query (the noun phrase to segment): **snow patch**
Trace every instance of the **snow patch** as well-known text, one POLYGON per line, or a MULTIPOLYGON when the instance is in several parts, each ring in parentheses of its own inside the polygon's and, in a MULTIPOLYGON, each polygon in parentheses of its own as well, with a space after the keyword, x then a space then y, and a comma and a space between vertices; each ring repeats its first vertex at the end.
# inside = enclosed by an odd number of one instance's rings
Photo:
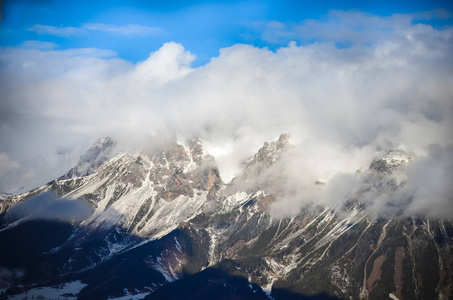
POLYGON ((77 295, 83 288, 87 286, 87 284, 85 284, 80 281, 75 281, 71 282, 65 283, 57 287, 40 287, 34 288, 24 293, 17 295, 12 296, 7 299, 16 300, 21 300, 27 297, 30 299, 34 298, 35 299, 77 299, 77 295))
POLYGON ((395 294, 389 293, 389 297, 393 300, 399 300, 399 298, 394 295, 395 294))
POLYGON ((162 274, 167 282, 172 282, 179 279, 174 273, 170 265, 170 274, 166 269, 164 263, 164 262, 161 257, 157 257, 157 258, 156 262, 151 263, 152 267, 154 268, 162 274))
POLYGON ((265 286, 263 286, 261 287, 263 291, 267 296, 270 300, 276 300, 271 296, 272 288, 272 287, 274 283, 276 280, 276 278, 271 278, 270 283, 269 283, 265 286))
POLYGON ((223 213, 227 213, 233 210, 237 207, 245 203, 250 198, 248 194, 245 192, 238 192, 226 198, 223 202, 223 206, 219 213, 221 214, 223 213))
POLYGON ((150 292, 146 292, 142 293, 139 293, 134 295, 129 293, 129 294, 119 297, 110 297, 107 299, 116 300, 141 300, 143 299, 150 294, 152 293, 150 292))
POLYGON ((177 250, 181 253, 182 253, 182 249, 181 246, 176 237, 174 237, 175 242, 177 250))

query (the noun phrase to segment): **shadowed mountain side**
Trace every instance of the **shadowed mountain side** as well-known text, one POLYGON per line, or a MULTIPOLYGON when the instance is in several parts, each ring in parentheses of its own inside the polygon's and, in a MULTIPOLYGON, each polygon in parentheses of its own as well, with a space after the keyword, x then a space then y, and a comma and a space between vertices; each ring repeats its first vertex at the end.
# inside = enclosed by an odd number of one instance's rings
POLYGON ((4 271, 6 270, 10 273, 16 273, 16 276, 2 276, 0 279, 0 288, 5 288, 16 285, 26 285, 34 283, 43 283, 53 279, 59 275, 59 266, 63 265, 71 255, 67 251, 57 254, 46 254, 52 249, 66 242, 76 228, 73 224, 48 220, 33 220, 21 224, 13 228, 6 230, 0 232, 0 270, 4 271))
POLYGON ((242 277, 232 276, 223 271, 212 269, 197 273, 208 264, 208 253, 201 246, 208 241, 207 237, 200 236, 195 241, 196 230, 186 225, 172 232, 159 240, 149 241, 133 236, 112 235, 112 231, 106 232, 93 230, 89 236, 76 238, 77 234, 90 229, 59 221, 45 220, 34 220, 24 222, 8 230, 0 232, 0 242, 2 246, 2 254, 0 258, 0 264, 4 270, 18 271, 18 276, 9 279, 10 289, 6 290, 6 295, 15 295, 25 292, 33 286, 58 286, 64 283, 79 280, 88 285, 78 294, 78 299, 106 299, 110 297, 121 297, 130 292, 131 294, 159 291, 156 297, 167 297, 167 288, 160 291, 160 287, 174 281, 179 282, 182 287, 188 283, 192 287, 186 295, 174 295, 179 299, 186 299, 193 290, 195 299, 211 299, 222 296, 216 299, 268 299, 260 287, 250 283, 242 277), (116 238, 118 245, 126 239, 130 241, 134 238, 136 247, 132 247, 110 257, 108 252, 108 239, 116 238), (178 270, 176 261, 184 262, 178 270), (228 288, 221 288, 224 282, 228 288))
POLYGON ((190 228, 181 228, 175 230, 161 239, 147 242, 114 257, 81 274, 71 274, 66 280, 74 280, 80 278, 89 285, 80 292, 79 299, 104 299, 108 297, 115 297, 124 296, 126 290, 134 294, 138 292, 143 293, 149 293, 170 282, 174 282, 198 272, 208 264, 207 259, 207 251, 199 248, 199 244, 194 242, 190 228))
MULTIPOLYGON (((169 300, 177 300, 181 299, 192 300, 207 299, 238 300, 260 299, 267 300, 271 299, 258 285, 250 283, 247 279, 241 276, 232 276, 228 270, 224 270, 224 265, 220 264, 219 266, 206 269, 196 274, 188 276, 182 279, 166 285, 146 297, 145 299, 152 300, 162 299, 169 300)), ((293 293, 283 290, 272 291, 272 298, 276 300, 290 299, 291 300, 334 300, 339 298, 329 296, 324 294, 307 296, 293 293)))
POLYGON ((269 300, 268 296, 264 293, 260 287, 255 284, 251 284, 247 279, 237 276, 231 276, 227 273, 219 269, 213 268, 209 268, 198 273, 166 285, 155 292, 149 295, 145 298, 150 300, 159 299, 173 300, 182 299, 192 300, 199 299, 212 299, 237 300, 256 299, 269 300))
POLYGON ((333 297, 326 294, 310 295, 303 295, 292 293, 286 290, 282 289, 273 289, 272 293, 272 297, 276 300, 337 300, 342 298, 333 297))
POLYGON ((110 296, 123 296, 125 289, 149 292, 151 288, 165 283, 166 279, 161 273, 144 259, 145 256, 151 260, 159 254, 165 246, 165 239, 145 244, 141 247, 135 247, 148 241, 130 234, 117 227, 110 228, 106 230, 73 225, 67 222, 52 220, 32 220, 23 222, 7 230, 0 231, 0 276, 0 288, 5 289, 6 295, 15 295, 23 293, 33 287, 46 286, 59 286, 65 283, 80 280, 87 285, 80 297, 84 299, 106 299, 110 296))

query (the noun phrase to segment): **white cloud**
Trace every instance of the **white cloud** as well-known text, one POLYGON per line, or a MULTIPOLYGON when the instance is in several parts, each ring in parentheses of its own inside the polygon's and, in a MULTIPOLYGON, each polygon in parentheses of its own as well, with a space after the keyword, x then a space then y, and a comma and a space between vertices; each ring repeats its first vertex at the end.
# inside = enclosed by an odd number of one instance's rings
POLYGON ((146 61, 138 63, 134 72, 135 77, 134 80, 150 83, 152 82, 159 85, 172 80, 185 76, 193 70, 190 67, 191 63, 195 60, 195 56, 186 51, 183 46, 174 42, 165 43, 158 51, 151 53, 146 61))
POLYGON ((17 162, 13 161, 7 153, 1 152, 0 153, 0 179, 19 169, 21 167, 20 166, 17 162))
MULTIPOLYGON (((452 142, 453 80, 452 29, 439 30, 423 24, 411 24, 412 17, 396 16, 381 18, 356 12, 336 12, 322 24, 306 25, 314 28, 320 39, 346 39, 354 42, 352 47, 341 49, 330 43, 316 43, 298 47, 294 42, 274 52, 247 45, 236 45, 220 50, 220 54, 204 66, 196 68, 190 66, 195 57, 177 43, 167 43, 143 62, 132 64, 107 53, 91 50, 41 51, 34 49, 0 49, 0 90, 2 97, 0 113, 0 128, 10 128, 1 133, 0 152, 5 152, 26 171, 34 171, 36 175, 26 183, 29 188, 66 173, 91 142, 104 135, 116 136, 124 148, 143 148, 151 136, 200 136, 219 153, 221 172, 230 176, 236 172, 242 160, 259 148, 264 141, 274 139, 282 132, 290 132, 299 150, 283 164, 275 166, 274 173, 287 178, 296 178, 297 189, 288 184, 282 197, 289 207, 299 207, 317 197, 319 192, 304 188, 319 179, 338 187, 343 182, 350 182, 350 176, 357 168, 366 168, 377 150, 403 147, 414 152, 420 157, 428 156, 431 143, 446 150, 452 142), (329 36, 328 28, 341 26, 338 36, 329 36), (58 154, 62 148, 69 149, 64 156, 58 154), (299 200, 287 196, 296 194, 299 200), (361 29, 353 27, 363 23, 361 29)), ((333 189, 327 198, 329 203, 342 200, 333 189)), ((274 29, 279 30, 287 24, 273 24, 274 29)))
POLYGON ((451 218, 453 210, 453 185, 451 184, 453 177, 453 144, 450 145, 443 147, 436 145, 431 146, 427 155, 417 160, 412 164, 408 168, 407 174, 408 178, 408 183, 401 192, 396 195, 410 200, 410 204, 408 208, 408 213, 426 215, 430 217, 451 218))
POLYGON ((52 26, 46 25, 36 24, 29 28, 28 30, 40 35, 51 35, 63 37, 69 37, 81 35, 85 34, 86 32, 85 30, 75 27, 62 27, 52 26))
POLYGON ((134 24, 130 24, 121 26, 99 23, 86 23, 81 27, 86 30, 96 31, 100 31, 115 35, 130 36, 153 36, 158 35, 163 33, 163 29, 158 27, 152 27, 134 24))

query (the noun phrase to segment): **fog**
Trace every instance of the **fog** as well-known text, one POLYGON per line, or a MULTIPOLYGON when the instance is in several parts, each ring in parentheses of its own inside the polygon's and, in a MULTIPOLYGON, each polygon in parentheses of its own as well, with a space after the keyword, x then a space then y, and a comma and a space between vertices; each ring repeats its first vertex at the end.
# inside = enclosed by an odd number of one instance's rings
POLYGON ((52 220, 66 222, 77 223, 83 221, 93 213, 93 209, 91 205, 84 200, 70 200, 57 197, 52 192, 46 192, 32 197, 25 201, 20 203, 12 207, 5 215, 5 219, 11 222, 20 219, 25 218, 28 220, 52 220))
MULTIPOLYGON (((408 184, 395 199, 412 199, 404 211, 442 217, 453 217, 451 189, 452 171, 451 164, 453 96, 452 28, 436 29, 414 20, 434 17, 434 13, 422 15, 396 15, 383 18, 362 13, 333 12, 325 22, 308 22, 292 26, 267 26, 262 33, 265 40, 288 38, 298 40, 274 51, 242 44, 223 49, 205 65, 195 68, 191 66, 196 57, 184 49, 183 45, 171 41, 151 53, 149 58, 136 64, 119 59, 113 51, 96 49, 60 50, 55 46, 34 41, 20 47, 0 49, 0 190, 7 191, 22 186, 28 189, 41 185, 67 172, 92 143, 102 136, 113 136, 118 142, 118 147, 125 151, 141 151, 153 139, 200 137, 216 159, 223 179, 229 181, 240 172, 241 163, 267 141, 276 139, 281 132, 289 132, 297 149, 283 158, 267 175, 290 179, 283 182, 280 200, 274 208, 278 215, 314 202, 329 204, 343 201, 350 191, 344 187, 354 183, 356 170, 366 168, 379 150, 404 149, 416 153, 417 161, 407 170, 408 184), (319 40, 314 43, 303 42, 307 30, 319 40), (316 180, 326 182, 326 188, 311 187, 316 180), (341 34, 336 36, 329 30, 333 25, 341 34), (353 31, 357 24, 365 24, 360 32, 353 31), (349 47, 338 47, 343 42, 350 43, 349 47)), ((390 199, 368 201, 379 213, 390 199)))

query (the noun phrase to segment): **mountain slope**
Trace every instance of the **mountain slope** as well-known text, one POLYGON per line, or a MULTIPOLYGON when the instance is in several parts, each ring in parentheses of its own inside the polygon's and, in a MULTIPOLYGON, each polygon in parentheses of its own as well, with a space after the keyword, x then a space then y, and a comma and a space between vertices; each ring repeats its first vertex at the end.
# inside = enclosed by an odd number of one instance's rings
MULTIPOLYGON (((311 206, 290 217, 276 218, 269 213, 271 205, 279 200, 272 187, 280 182, 264 182, 256 179, 278 162, 281 154, 293 150, 287 134, 275 141, 267 143, 245 162, 243 172, 227 185, 222 181, 214 159, 204 149, 200 140, 192 139, 183 144, 171 143, 151 153, 121 153, 99 165, 95 163, 85 172, 73 171, 57 180, 26 194, 11 198, 2 219, 0 239, 12 246, 1 248, 6 254, 0 260, 0 266, 12 274, 21 269, 27 276, 2 278, 6 293, 18 293, 31 284, 48 285, 80 280, 87 285, 80 292, 79 299, 103 299, 138 294, 152 298, 186 299, 199 297, 262 298, 262 290, 272 299, 285 299, 312 296, 363 299, 382 299, 386 297, 402 299, 447 299, 453 296, 452 270, 453 266, 453 224, 451 220, 429 220, 419 216, 386 218, 370 215, 362 198, 371 190, 377 195, 399 189, 405 184, 404 167, 416 158, 411 154, 396 149, 371 161, 368 170, 357 174, 363 185, 341 205, 334 207, 311 206), (42 215, 13 213, 45 196, 54 193, 56 198, 44 208, 49 212, 55 209, 55 203, 86 203, 93 211, 80 219, 57 213, 58 219, 44 220, 42 215), (31 233, 38 237, 49 225, 57 231, 45 239, 26 239, 31 233), (41 245, 37 251, 24 253, 19 250, 35 245, 41 245), (190 287, 190 291, 183 295, 171 287, 190 287)), ((82 204, 70 206, 81 210, 82 204)))

